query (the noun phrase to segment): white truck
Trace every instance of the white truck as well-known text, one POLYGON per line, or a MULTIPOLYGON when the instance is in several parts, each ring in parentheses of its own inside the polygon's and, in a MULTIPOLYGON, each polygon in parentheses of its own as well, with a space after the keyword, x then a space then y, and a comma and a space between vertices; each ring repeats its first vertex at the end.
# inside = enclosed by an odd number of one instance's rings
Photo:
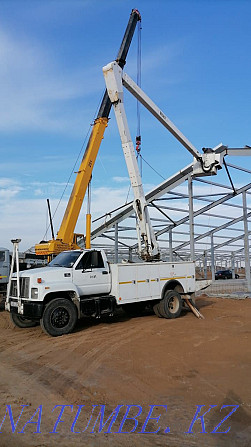
POLYGON ((69 333, 73 330, 78 318, 86 316, 99 318, 103 314, 113 315, 115 308, 121 307, 131 315, 143 311, 146 306, 152 307, 157 316, 167 318, 177 318, 181 312, 184 298, 192 298, 196 288, 194 262, 171 263, 162 261, 154 262, 130 263, 108 264, 104 250, 89 250, 82 250, 66 251, 61 253, 45 267, 19 273, 19 291, 17 281, 17 275, 12 276, 9 295, 6 302, 6 309, 10 312, 13 323, 20 328, 25 328, 34 326, 40 322, 43 330, 51 336, 57 336, 69 333))

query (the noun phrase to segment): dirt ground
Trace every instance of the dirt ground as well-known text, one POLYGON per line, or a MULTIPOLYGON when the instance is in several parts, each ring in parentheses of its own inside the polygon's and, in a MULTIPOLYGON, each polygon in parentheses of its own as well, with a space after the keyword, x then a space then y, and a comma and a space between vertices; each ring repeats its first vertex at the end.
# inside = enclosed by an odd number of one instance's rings
POLYGON ((200 321, 189 311, 183 312, 180 318, 173 320, 160 319, 149 313, 141 317, 129 318, 122 312, 113 318, 96 321, 80 320, 74 333, 62 337, 52 338, 44 334, 39 326, 31 329, 14 328, 6 311, 0 311, 0 445, 17 447, 78 446, 96 447, 117 446, 217 447, 236 446, 247 447, 251 445, 251 323, 251 299, 237 300, 202 297, 195 302, 206 319, 200 321), (110 417, 103 429, 98 416, 102 407, 104 414, 103 425, 115 408, 114 425, 110 417), (234 409, 234 413, 217 428, 221 421, 234 409), (194 417, 199 405, 203 405, 196 421, 194 417), (128 418, 136 418, 124 422, 127 410, 128 418), (59 415, 61 410, 61 422, 57 422, 59 415), (203 420, 198 417, 207 412, 203 420), (72 405, 64 409, 61 405, 72 405))

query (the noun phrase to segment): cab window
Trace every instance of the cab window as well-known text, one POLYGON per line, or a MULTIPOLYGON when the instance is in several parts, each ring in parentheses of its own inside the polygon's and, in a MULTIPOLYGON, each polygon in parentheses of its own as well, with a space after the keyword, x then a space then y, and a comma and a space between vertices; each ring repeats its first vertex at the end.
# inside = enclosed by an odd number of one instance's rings
POLYGON ((97 251, 92 251, 84 254, 83 256, 76 267, 77 270, 87 270, 97 268, 104 268, 104 264, 101 252, 97 251))

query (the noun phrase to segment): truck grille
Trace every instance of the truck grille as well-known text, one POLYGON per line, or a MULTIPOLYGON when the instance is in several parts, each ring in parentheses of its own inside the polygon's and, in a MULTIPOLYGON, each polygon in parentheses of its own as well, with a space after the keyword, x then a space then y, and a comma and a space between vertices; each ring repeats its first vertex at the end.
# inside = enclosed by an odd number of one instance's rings
MULTIPOLYGON (((30 278, 22 277, 20 279, 20 297, 23 298, 29 298, 29 292, 30 278)), ((17 280, 12 278, 10 292, 10 296, 15 297, 17 297, 17 280)))

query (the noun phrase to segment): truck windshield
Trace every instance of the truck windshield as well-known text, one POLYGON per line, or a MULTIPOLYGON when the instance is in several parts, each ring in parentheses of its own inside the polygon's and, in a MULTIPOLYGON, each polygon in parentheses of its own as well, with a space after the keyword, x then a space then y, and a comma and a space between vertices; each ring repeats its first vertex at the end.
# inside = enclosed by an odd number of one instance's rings
POLYGON ((48 265, 50 267, 58 266, 63 267, 68 267, 68 268, 72 267, 82 252, 82 251, 72 251, 67 252, 62 252, 53 259, 48 265))

